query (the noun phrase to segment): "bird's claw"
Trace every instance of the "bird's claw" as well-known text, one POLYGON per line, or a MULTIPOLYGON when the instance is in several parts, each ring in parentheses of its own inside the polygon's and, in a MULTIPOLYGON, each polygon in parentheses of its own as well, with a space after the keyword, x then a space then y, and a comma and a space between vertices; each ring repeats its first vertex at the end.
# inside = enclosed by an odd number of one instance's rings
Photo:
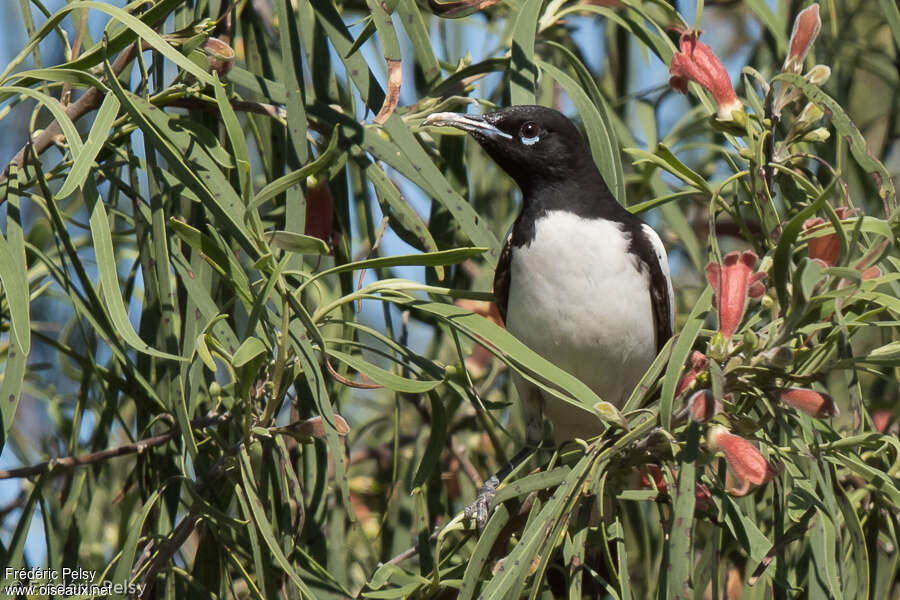
POLYGON ((464 513, 467 520, 474 520, 477 528, 479 532, 483 530, 487 523, 494 498, 500 483, 498 477, 495 475, 490 477, 478 491, 476 498, 472 503, 465 508, 464 513))

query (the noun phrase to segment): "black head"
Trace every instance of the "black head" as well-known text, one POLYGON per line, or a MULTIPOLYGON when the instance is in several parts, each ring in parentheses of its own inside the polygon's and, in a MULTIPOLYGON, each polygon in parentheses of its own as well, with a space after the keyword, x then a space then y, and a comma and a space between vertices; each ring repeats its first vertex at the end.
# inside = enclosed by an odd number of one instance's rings
POLYGON ((531 105, 517 105, 479 116, 456 113, 434 113, 424 121, 424 125, 455 127, 469 133, 504 171, 508 173, 525 192, 547 185, 553 186, 573 180, 599 177, 588 146, 575 124, 560 112, 546 107, 531 105))

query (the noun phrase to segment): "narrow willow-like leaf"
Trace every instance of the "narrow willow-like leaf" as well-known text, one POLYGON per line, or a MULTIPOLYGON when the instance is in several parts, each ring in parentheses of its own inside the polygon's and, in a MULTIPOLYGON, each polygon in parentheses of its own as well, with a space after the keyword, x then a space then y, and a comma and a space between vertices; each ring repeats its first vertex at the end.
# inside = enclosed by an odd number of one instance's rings
POLYGON ((668 430, 671 426, 671 418, 676 387, 691 350, 705 319, 706 313, 710 308, 713 292, 712 287, 708 287, 698 299, 682 329, 678 334, 663 380, 660 404, 660 422, 662 427, 668 430))
POLYGON ((128 113, 139 125, 143 133, 152 141, 153 145, 168 161, 168 165, 199 198, 227 231, 232 234, 253 259, 258 256, 258 250, 246 227, 238 217, 245 211, 241 200, 217 166, 189 137, 185 140, 188 146, 179 148, 173 144, 173 138, 166 134, 178 135, 178 127, 173 124, 171 117, 145 100, 124 90, 111 70, 111 65, 106 61, 106 72, 112 82, 112 89, 128 113), (189 165, 184 159, 190 152, 193 164, 189 165))
POLYGON ((673 508, 672 529, 669 538, 669 550, 667 554, 670 562, 669 572, 667 578, 670 598, 692 598, 692 579, 694 559, 693 537, 696 476, 696 463, 700 438, 700 430, 698 424, 692 423, 688 427, 686 443, 679 457, 678 486, 673 508))
POLYGON ((294 253, 310 255, 325 255, 330 253, 330 248, 326 242, 319 238, 312 236, 285 231, 270 231, 265 234, 267 241, 275 247, 294 253))
MULTIPOLYGON (((5 555, 4 561, 8 568, 15 569, 26 568, 24 557, 25 545, 31 525, 35 508, 41 499, 46 477, 46 475, 38 478, 18 514, 18 519, 9 541, 5 546, 4 551, 5 555)), ((17 578, 7 575, 6 567, 0 581, 0 585, 4 586, 14 584, 17 578)))
POLYGON ((353 262, 331 268, 317 273, 303 284, 297 291, 301 291, 312 282, 324 277, 355 270, 384 268, 398 266, 445 266, 459 263, 484 254, 487 249, 482 247, 469 247, 418 254, 387 256, 353 262))
POLYGON ((863 170, 871 176, 886 210, 890 212, 884 217, 892 217, 897 207, 896 191, 894 185, 892 175, 880 161, 870 153, 865 139, 857 127, 846 113, 842 106, 819 87, 809 82, 801 76, 791 73, 780 73, 772 81, 783 81, 799 88, 809 100, 830 114, 834 126, 840 135, 846 139, 851 153, 853 157, 863 170))
POLYGON ((624 151, 636 158, 636 163, 647 162, 657 165, 695 187, 706 194, 712 195, 712 190, 704 177, 694 171, 688 167, 673 154, 666 145, 660 143, 655 152, 650 152, 637 148, 625 148, 624 151))
POLYGON ((469 600, 474 597, 482 580, 482 575, 489 553, 496 542, 499 535, 510 519, 509 512, 505 505, 501 504, 497 506, 483 532, 479 535, 477 543, 467 563, 459 593, 459 600, 469 600))
POLYGON ((219 81, 216 75, 217 83, 213 86, 217 105, 222 117, 223 123, 234 154, 236 168, 242 194, 251 192, 249 175, 250 161, 249 153, 246 142, 246 137, 242 127, 229 100, 224 84, 219 81))
POLYGON ((441 203, 454 217, 473 244, 489 248, 489 255, 494 262, 499 256, 500 242, 470 204, 458 193, 453 188, 424 151, 408 126, 399 115, 393 114, 383 126, 412 168, 412 172, 405 171, 393 163, 396 152, 385 156, 380 156, 381 160, 396 168, 405 176, 409 177, 426 192, 441 203))
POLYGON ((560 70, 545 61, 539 61, 541 69, 561 85, 575 105, 583 120, 595 162, 614 197, 623 205, 625 201, 625 180, 616 136, 608 120, 603 113, 604 108, 596 106, 576 81, 560 70))
POLYGON ((421 394, 432 390, 443 383, 442 380, 431 380, 413 379, 395 374, 366 361, 360 357, 342 352, 329 347, 327 350, 327 354, 344 363, 374 382, 387 388, 400 393, 421 394))
POLYGON ((89 175, 93 162, 108 139, 109 129, 117 116, 120 104, 116 96, 110 94, 105 97, 99 109, 86 142, 80 153, 76 157, 66 179, 57 194, 58 199, 65 198, 78 188, 83 187, 85 180, 89 175))
POLYGON ((253 474, 247 449, 243 446, 239 452, 239 459, 242 487, 256 527, 266 544, 272 556, 299 591, 302 596, 311 600, 315 597, 284 554, 266 515, 264 506, 256 490, 256 485, 253 479, 253 474))
MULTIPOLYGON (((423 220, 402 196, 397 188, 384 171, 376 162, 370 162, 365 168, 365 174, 374 187, 383 213, 389 217, 393 228, 401 238, 427 253, 432 253, 438 250, 436 243, 423 220)), ((439 279, 443 280, 443 269, 439 264, 436 268, 439 279)))
POLYGON ((267 353, 268 349, 264 343, 259 339, 251 336, 245 339, 234 353, 232 360, 234 367, 242 367, 257 357, 267 353))
POLYGON ((535 59, 534 47, 538 21, 543 0, 525 0, 519 6, 512 32, 512 54, 509 74, 510 98, 511 104, 516 105, 524 104, 528 105, 535 104, 538 69, 535 59))
POLYGON ((426 81, 430 83, 435 81, 441 74, 441 67, 435 55, 424 18, 421 10, 414 0, 399 0, 396 6, 396 11, 413 46, 413 56, 421 68, 426 81))
MULTIPOLYGON (((117 561, 113 576, 114 580, 120 582, 133 582, 132 568, 144 528, 144 524, 160 498, 162 490, 155 490, 144 502, 140 512, 133 522, 129 523, 128 532, 117 561)), ((125 600, 126 596, 124 592, 111 596, 115 598, 125 600)))
POLYGON ((383 104, 385 95, 383 90, 375 78, 364 58, 360 53, 352 53, 353 39, 336 8, 332 3, 325 0, 303 0, 312 6, 316 14, 317 19, 347 70, 350 79, 358 90, 367 107, 372 110, 376 110, 383 104))
POLYGON ((123 341, 133 348, 143 353, 161 358, 179 361, 186 360, 185 358, 153 348, 140 338, 132 326, 121 293, 118 277, 117 267, 107 213, 97 190, 92 181, 88 181, 84 193, 90 215, 90 224, 97 261, 98 272, 101 285, 101 292, 107 308, 109 317, 123 341))
POLYGON ((72 152, 73 158, 77 158, 83 147, 83 143, 72 120, 67 114, 64 108, 57 99, 36 90, 19 86, 4 86, 0 88, 0 95, 20 94, 31 98, 47 108, 60 127, 72 152))
POLYGON ((286 88, 287 96, 286 100, 288 139, 301 164, 308 160, 309 152, 307 140, 307 117, 305 109, 304 77, 302 68, 300 43, 294 5, 290 0, 274 0, 275 7, 279 22, 279 36, 282 59, 282 75, 286 88))

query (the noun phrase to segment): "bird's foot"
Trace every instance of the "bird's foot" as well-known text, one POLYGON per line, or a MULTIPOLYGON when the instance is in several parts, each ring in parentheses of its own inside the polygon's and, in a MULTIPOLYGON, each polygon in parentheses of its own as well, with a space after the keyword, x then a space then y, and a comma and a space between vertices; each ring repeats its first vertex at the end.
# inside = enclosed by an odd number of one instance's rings
POLYGON ((476 498, 472 503, 465 508, 464 513, 467 520, 474 520, 479 532, 483 530, 487 523, 494 498, 500 483, 499 479, 496 475, 492 475, 478 491, 476 498))

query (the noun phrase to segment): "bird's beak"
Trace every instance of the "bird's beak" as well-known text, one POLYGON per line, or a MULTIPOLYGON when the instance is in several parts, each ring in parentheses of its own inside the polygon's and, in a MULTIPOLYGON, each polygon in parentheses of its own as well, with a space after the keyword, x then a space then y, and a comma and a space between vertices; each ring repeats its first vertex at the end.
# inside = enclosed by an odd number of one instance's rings
POLYGON ((448 112, 440 112, 429 115, 423 122, 423 126, 448 127, 453 127, 469 133, 494 138, 503 138, 510 139, 513 137, 499 129, 489 122, 482 116, 448 112))

